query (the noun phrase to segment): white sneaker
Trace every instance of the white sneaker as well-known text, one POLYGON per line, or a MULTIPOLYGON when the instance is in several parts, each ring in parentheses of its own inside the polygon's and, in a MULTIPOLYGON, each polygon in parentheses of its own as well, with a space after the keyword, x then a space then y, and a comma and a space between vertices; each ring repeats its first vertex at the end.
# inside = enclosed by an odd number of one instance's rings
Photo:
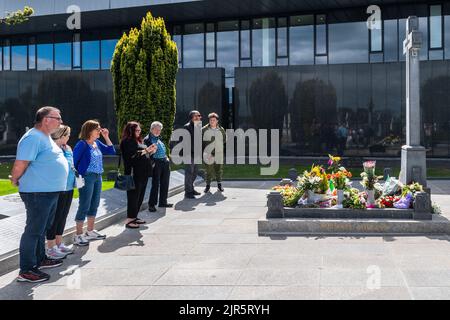
POLYGON ((73 246, 67 246, 63 243, 61 243, 58 247, 59 251, 67 255, 73 254, 74 253, 74 249, 73 246))
POLYGON ((57 246, 55 246, 52 248, 47 249, 47 255, 48 259, 53 260, 58 260, 63 259, 65 258, 67 254, 65 254, 60 251, 59 251, 57 246))
POLYGON ((81 234, 82 235, 75 235, 73 241, 74 245, 81 246, 85 246, 89 245, 89 241, 81 234))
POLYGON ((86 231, 85 236, 84 234, 85 239, 89 241, 96 240, 102 240, 106 238, 106 235, 103 235, 99 233, 95 230, 91 231, 86 231))

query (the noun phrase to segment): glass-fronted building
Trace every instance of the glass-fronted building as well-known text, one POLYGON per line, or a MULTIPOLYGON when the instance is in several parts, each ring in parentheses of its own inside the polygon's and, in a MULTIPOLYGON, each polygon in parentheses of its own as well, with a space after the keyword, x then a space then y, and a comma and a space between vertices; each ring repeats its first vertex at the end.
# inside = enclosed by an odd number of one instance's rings
POLYGON ((187 121, 187 112, 195 106, 204 114, 214 111, 220 114, 225 125, 231 128, 280 129, 282 142, 281 155, 288 156, 321 155, 338 152, 348 156, 369 156, 398 157, 405 138, 405 60, 403 44, 407 16, 418 15, 424 43, 420 52, 421 76, 422 139, 429 157, 450 158, 450 3, 443 1, 383 0, 370 1, 370 5, 377 5, 381 11, 368 11, 368 2, 361 0, 324 1, 306 0, 200 0, 196 1, 90 0, 0 0, 0 13, 15 11, 25 5, 33 6, 36 13, 27 23, 12 27, 0 24, 0 154, 14 154, 17 140, 32 123, 36 107, 44 105, 55 105, 63 111, 63 117, 76 133, 84 120, 95 117, 115 132, 114 103, 112 93, 112 81, 109 69, 115 45, 122 33, 139 24, 147 11, 165 18, 167 27, 179 49, 179 73, 177 79, 177 104, 176 127, 187 121), (67 26, 67 8, 74 4, 81 8, 81 29, 69 30, 67 26), (381 19, 377 29, 368 29, 368 20, 379 15, 381 19))

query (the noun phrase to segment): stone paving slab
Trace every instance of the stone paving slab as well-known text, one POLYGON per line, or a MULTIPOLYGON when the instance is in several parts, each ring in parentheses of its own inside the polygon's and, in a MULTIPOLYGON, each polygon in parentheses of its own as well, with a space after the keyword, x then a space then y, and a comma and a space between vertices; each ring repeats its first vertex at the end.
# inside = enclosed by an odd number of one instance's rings
MULTIPOLYGON (((450 299, 450 237, 429 235, 409 237, 387 236, 323 236, 289 237, 283 236, 259 237, 256 230, 251 228, 252 222, 256 226, 258 219, 265 214, 265 196, 272 183, 266 182, 225 183, 225 197, 219 197, 214 193, 202 196, 200 201, 185 201, 180 194, 172 197, 171 202, 176 203, 180 210, 168 209, 155 213, 141 212, 140 217, 150 222, 140 230, 127 230, 120 222, 103 230, 108 236, 107 240, 92 242, 88 248, 77 248, 76 253, 68 257, 62 267, 48 271, 52 277, 49 282, 36 285, 16 283, 17 270, 0 277, 0 299, 149 299, 153 300, 170 299, 226 299, 230 300, 259 299, 450 299), (368 286, 374 270, 380 272, 380 287, 368 286), (75 266, 79 266, 80 288, 74 288, 77 271, 71 270, 75 266), (228 200, 237 197, 255 199, 250 203, 228 200)), ((449 208, 449 194, 436 195, 436 199, 443 208, 449 208)), ((444 209, 443 216, 449 216, 450 211, 444 209)), ((444 185, 439 186, 445 192, 444 185)))

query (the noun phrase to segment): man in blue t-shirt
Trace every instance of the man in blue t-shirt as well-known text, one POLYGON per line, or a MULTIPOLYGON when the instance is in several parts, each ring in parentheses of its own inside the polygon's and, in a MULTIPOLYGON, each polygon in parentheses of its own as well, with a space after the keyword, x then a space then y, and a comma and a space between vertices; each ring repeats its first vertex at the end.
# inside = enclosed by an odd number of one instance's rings
POLYGON ((26 224, 20 243, 20 271, 17 280, 21 282, 39 282, 48 280, 51 276, 39 270, 62 265, 62 260, 51 260, 46 257, 45 250, 45 238, 46 230, 50 227, 54 217, 60 191, 65 191, 68 177, 69 169, 68 163, 62 151, 51 138, 50 134, 58 128, 62 122, 59 109, 51 107, 43 107, 36 112, 35 127, 25 133, 18 143, 16 159, 11 174, 11 183, 19 188, 19 193, 25 205, 27 217, 26 224))

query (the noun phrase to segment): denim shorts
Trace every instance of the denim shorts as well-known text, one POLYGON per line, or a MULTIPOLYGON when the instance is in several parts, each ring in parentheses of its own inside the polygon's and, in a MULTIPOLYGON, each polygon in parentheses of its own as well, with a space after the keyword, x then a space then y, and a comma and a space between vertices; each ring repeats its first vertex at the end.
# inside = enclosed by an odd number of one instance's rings
POLYGON ((75 219, 76 222, 84 222, 86 217, 95 217, 100 203, 100 199, 102 187, 102 175, 94 173, 88 173, 84 176, 85 184, 83 188, 79 189, 79 204, 77 212, 75 219))

